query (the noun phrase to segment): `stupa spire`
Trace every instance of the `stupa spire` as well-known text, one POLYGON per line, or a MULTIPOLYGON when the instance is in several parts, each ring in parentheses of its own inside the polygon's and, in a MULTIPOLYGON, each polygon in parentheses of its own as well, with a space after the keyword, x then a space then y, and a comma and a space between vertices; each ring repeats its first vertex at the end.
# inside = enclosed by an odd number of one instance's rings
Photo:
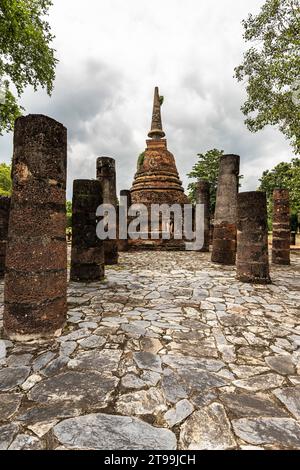
POLYGON ((148 135, 151 139, 157 140, 165 137, 165 134, 162 128, 161 109, 161 103, 159 93, 159 88, 155 86, 154 97, 153 109, 152 120, 151 129, 148 135))

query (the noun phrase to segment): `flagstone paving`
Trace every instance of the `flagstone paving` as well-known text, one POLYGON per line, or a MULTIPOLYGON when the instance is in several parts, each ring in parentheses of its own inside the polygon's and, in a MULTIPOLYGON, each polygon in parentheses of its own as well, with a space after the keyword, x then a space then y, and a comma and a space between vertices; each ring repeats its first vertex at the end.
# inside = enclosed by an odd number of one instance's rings
MULTIPOLYGON (((40 344, 18 344, 4 339, 0 321, 0 449, 254 449, 300 449, 300 254, 292 254, 292 267, 272 267, 273 284, 268 286, 242 284, 235 279, 235 269, 211 264, 208 254, 186 252, 150 253, 151 252, 121 254, 119 267, 106 268, 106 281, 87 285, 70 283, 68 321, 62 336, 53 342, 40 344)), ((1 299, 4 294, 1 282, 1 299)))

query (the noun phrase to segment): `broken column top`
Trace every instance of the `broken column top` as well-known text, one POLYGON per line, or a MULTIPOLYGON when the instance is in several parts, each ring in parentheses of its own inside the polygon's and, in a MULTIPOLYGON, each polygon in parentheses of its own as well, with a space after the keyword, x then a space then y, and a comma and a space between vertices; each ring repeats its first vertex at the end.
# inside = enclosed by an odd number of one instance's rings
POLYGON ((162 127, 161 110, 161 103, 160 98, 159 91, 158 87, 155 87, 154 95, 153 110, 151 128, 150 132, 148 134, 149 138, 156 140, 158 140, 165 137, 165 134, 162 127))
POLYGON ((239 175, 240 156, 239 155, 231 154, 227 154, 220 157, 220 167, 221 169, 223 174, 232 174, 239 175))
POLYGON ((108 165, 112 165, 110 166, 115 167, 115 159, 111 157, 103 156, 98 158, 97 159, 97 165, 98 167, 102 167, 108 165))
POLYGON ((94 193, 98 194, 99 190, 99 187, 101 191, 101 184, 98 180, 84 179, 78 179, 73 181, 73 191, 77 193, 82 193, 84 194, 87 190, 89 195, 94 192, 94 193))

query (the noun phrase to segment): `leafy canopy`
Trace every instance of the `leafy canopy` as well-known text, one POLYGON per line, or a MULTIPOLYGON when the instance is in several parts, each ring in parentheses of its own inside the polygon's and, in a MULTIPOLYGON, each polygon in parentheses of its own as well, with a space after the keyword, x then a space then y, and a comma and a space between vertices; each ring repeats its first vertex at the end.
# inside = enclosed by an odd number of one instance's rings
POLYGON ((1 83, 0 110, 0 135, 5 131, 12 131, 15 119, 21 114, 22 109, 18 104, 18 100, 27 86, 32 86, 36 92, 39 86, 46 89, 48 94, 52 93, 55 76, 55 68, 57 61, 54 55, 55 50, 50 47, 53 37, 50 31, 50 25, 45 19, 53 0, 0 0, 0 79, 1 83))
POLYGON ((291 213, 294 218, 300 213, 300 158, 295 158, 289 163, 281 162, 271 170, 264 171, 262 176, 260 179, 260 183, 259 190, 266 191, 268 200, 268 209, 270 218, 272 217, 273 195, 274 189, 288 189, 290 193, 290 199, 291 213))
POLYGON ((251 14, 243 23, 245 32, 243 38, 253 46, 244 54, 243 63, 235 69, 235 74, 238 81, 246 82, 247 99, 242 108, 243 113, 246 117, 245 123, 250 131, 256 132, 268 125, 276 125, 291 143, 296 154, 300 154, 300 4, 299 0, 267 0, 261 9, 260 13, 255 16, 251 14))
POLYGON ((10 196, 11 194, 12 189, 11 170, 11 165, 8 165, 4 163, 0 163, 0 196, 10 196))
MULTIPOLYGON (((211 210, 211 213, 214 213, 215 206, 216 200, 217 186, 219 170, 219 165, 220 159, 224 152, 223 150, 213 149, 208 151, 204 154, 198 154, 198 161, 193 167, 192 171, 187 175, 189 179, 190 178, 197 179, 197 180, 202 179, 208 181, 210 184, 211 210)), ((190 202, 196 202, 196 182, 193 182, 188 185, 189 196, 190 202)))

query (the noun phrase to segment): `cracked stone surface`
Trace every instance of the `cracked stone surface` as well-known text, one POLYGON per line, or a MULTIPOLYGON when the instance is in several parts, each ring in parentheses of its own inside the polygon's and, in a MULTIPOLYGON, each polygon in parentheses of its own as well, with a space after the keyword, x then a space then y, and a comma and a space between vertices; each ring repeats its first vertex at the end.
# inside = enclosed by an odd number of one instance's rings
MULTIPOLYGON (((244 284, 235 279, 235 268, 212 265, 209 254, 183 252, 173 253, 137 252, 121 254, 119 266, 107 267, 105 281, 91 284, 70 283, 68 295, 68 320, 61 337, 50 342, 21 344, 9 341, 4 337, 2 319, 3 303, 0 307, 0 449, 190 449, 300 449, 300 254, 292 254, 292 265, 288 267, 272 266, 272 284, 267 286, 244 284)), ((3 280, 0 284, 0 302, 3 302, 3 280)))

